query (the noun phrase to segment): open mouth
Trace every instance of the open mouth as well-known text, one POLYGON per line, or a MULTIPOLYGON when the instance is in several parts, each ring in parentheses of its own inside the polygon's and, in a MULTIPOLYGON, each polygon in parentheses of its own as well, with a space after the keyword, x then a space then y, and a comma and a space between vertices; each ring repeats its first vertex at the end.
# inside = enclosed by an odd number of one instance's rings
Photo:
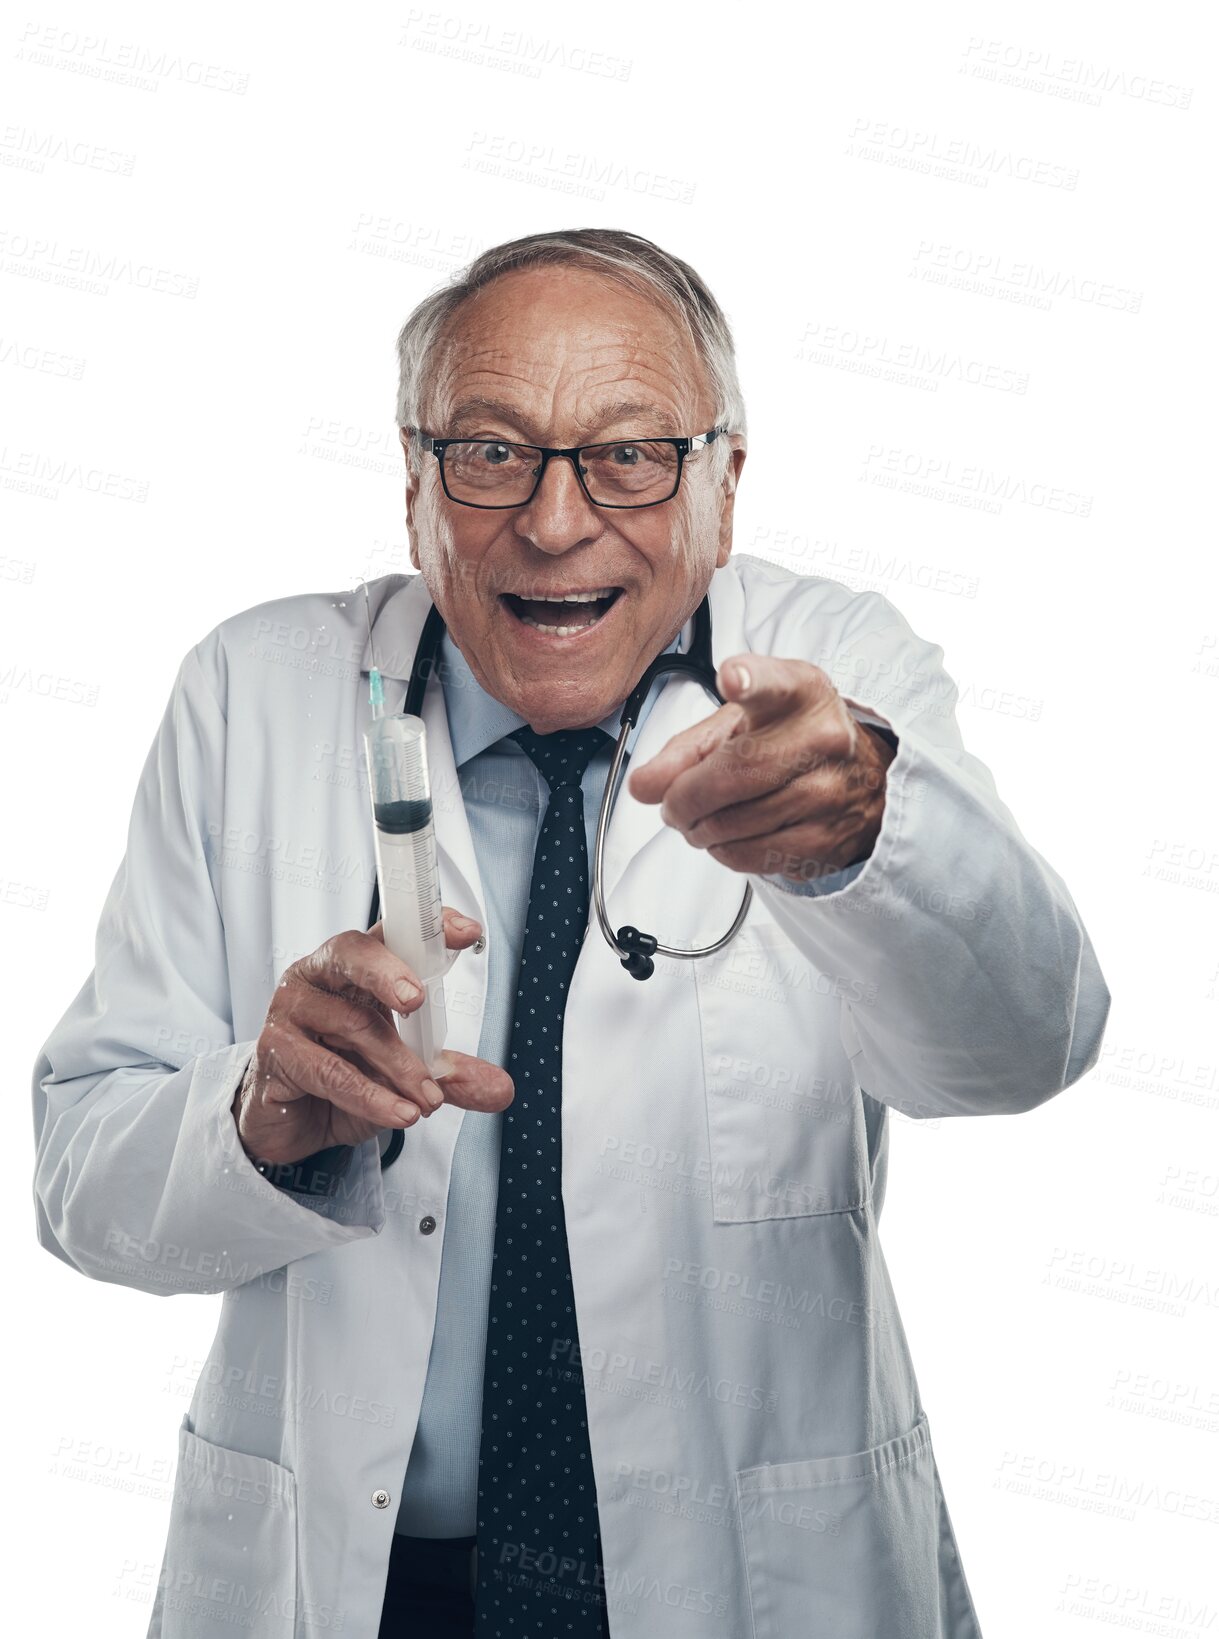
POLYGON ((619 599, 624 589, 617 587, 602 587, 583 592, 550 597, 528 597, 512 593, 500 594, 500 601, 514 618, 525 626, 552 635, 567 636, 586 631, 600 622, 619 599))

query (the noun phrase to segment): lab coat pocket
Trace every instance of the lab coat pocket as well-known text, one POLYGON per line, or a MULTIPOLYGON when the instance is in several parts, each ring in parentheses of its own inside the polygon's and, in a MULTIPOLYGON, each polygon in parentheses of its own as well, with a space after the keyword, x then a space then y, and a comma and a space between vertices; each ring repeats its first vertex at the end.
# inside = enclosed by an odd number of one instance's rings
MULTIPOLYGON (((787 1639, 797 1633, 834 1639, 942 1639, 939 1492, 927 1422, 923 1416, 911 1430, 876 1447, 851 1455, 765 1465, 737 1472, 736 1490, 755 1639, 787 1639)), ((946 1630, 964 1639, 975 1634, 973 1626, 946 1630)))
POLYGON ((712 1217, 719 1223, 750 1222, 853 1211, 870 1200, 871 1176, 864 1109, 841 1037, 842 996, 837 985, 819 971, 774 924, 747 922, 724 952, 695 963, 706 1099, 712 1217))
POLYGON ((236 1631, 261 1639, 290 1639, 294 1633, 297 1602, 296 1483, 291 1471, 275 1462, 212 1443, 192 1432, 188 1413, 179 1431, 179 1456, 165 1557, 157 1598, 161 1624, 151 1629, 163 1639, 219 1639, 236 1631))

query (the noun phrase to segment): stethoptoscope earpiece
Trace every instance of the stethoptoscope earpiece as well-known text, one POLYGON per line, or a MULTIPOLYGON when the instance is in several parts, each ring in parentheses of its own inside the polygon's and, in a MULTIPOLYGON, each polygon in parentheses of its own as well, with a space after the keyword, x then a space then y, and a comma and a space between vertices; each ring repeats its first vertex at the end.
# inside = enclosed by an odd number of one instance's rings
POLYGON ((618 929, 616 936, 618 946, 629 953, 620 957, 621 964, 634 979, 642 980, 651 976, 656 968, 652 958, 658 947, 658 941, 655 936, 644 934, 630 924, 618 929))

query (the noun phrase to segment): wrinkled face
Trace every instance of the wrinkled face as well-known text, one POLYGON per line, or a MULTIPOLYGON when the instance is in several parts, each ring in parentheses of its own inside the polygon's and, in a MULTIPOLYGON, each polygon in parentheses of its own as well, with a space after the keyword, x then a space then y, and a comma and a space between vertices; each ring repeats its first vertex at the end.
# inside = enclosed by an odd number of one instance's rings
MULTIPOLYGON (((585 496, 570 460, 552 458, 533 501, 507 510, 477 510, 445 496, 435 455, 423 453, 421 473, 407 469, 407 518, 411 557, 481 687, 516 711, 538 733, 593 725, 624 701, 647 666, 673 639, 701 600, 714 571, 729 559, 735 484, 745 457, 744 438, 734 436, 726 472, 713 444, 687 456, 677 496, 656 505, 627 510, 598 507, 585 496), (611 593, 593 602, 543 602, 573 593, 611 593)), ((627 467, 638 458, 629 440, 706 433, 714 424, 714 403, 698 355, 675 319, 655 303, 584 268, 528 268, 504 275, 461 306, 433 356, 434 377, 423 430, 434 437, 486 438, 562 448, 612 440, 628 443, 613 459, 627 467)))

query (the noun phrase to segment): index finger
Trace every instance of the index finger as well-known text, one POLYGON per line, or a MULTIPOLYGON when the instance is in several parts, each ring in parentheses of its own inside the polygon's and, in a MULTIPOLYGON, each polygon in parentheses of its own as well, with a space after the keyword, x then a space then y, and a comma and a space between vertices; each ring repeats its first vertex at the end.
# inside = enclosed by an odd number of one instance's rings
POLYGON ((642 803, 662 802, 669 787, 679 775, 701 762, 746 725, 747 719, 743 707, 733 702, 728 702, 704 719, 673 736, 656 755, 632 771, 626 783, 630 794, 642 803))
POLYGON ((411 1011, 423 996, 423 989, 414 971, 385 947, 383 936, 356 930, 346 930, 329 939, 298 964, 298 969, 304 979, 318 988, 334 992, 353 988, 365 992, 392 1011, 403 1013, 411 1011))
POLYGON ((672 737, 659 754, 633 771, 627 782, 629 793, 643 803, 661 802, 671 784, 681 774, 695 766, 736 734, 754 731, 790 714, 809 693, 828 681, 816 666, 759 653, 743 652, 726 658, 717 669, 716 686, 724 702, 711 716, 672 737))
POLYGON ((725 659, 717 671, 717 686, 724 700, 740 704, 747 715, 749 729, 759 729, 775 720, 792 715, 804 707, 815 707, 837 694, 827 674, 812 662, 758 653, 742 653, 725 659))

